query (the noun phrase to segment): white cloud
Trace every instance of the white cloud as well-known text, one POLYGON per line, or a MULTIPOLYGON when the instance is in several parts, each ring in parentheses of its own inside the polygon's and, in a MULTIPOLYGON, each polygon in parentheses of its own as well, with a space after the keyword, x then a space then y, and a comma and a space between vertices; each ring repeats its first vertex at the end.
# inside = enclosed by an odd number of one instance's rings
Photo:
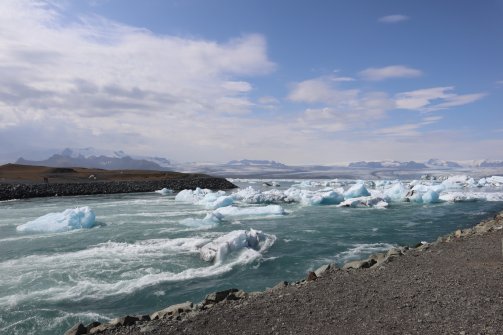
POLYGON ((396 137, 417 137, 423 135, 423 132, 420 131, 420 129, 428 125, 434 124, 443 119, 443 116, 429 116, 422 118, 418 123, 411 123, 398 125, 390 127, 382 128, 375 130, 373 133, 377 135, 396 137))
POLYGON ((460 95, 453 93, 454 87, 436 87, 434 88, 422 89, 396 94, 395 99, 397 108, 430 112, 460 106, 474 102, 483 98, 487 94, 483 93, 479 93, 460 95))
POLYGON ((363 92, 357 89, 341 89, 337 86, 339 82, 328 76, 324 76, 303 81, 293 85, 288 97, 291 101, 301 103, 322 105, 319 107, 310 107, 306 109, 299 119, 298 127, 305 130, 323 130, 329 132, 335 132, 344 130, 352 127, 359 128, 365 125, 370 121, 379 119, 385 116, 386 112, 394 108, 394 103, 385 92, 363 92))
POLYGON ((378 22, 385 23, 397 23, 409 20, 410 19, 408 16, 401 14, 395 14, 393 15, 389 15, 381 17, 378 20, 378 22))
MULTIPOLYGON (((36 120, 40 124, 58 124, 69 129, 81 129, 74 132, 76 138, 54 134, 63 147, 67 142, 90 141, 88 134, 97 135, 95 147, 123 148, 124 136, 133 133, 137 140, 129 144, 128 151, 133 153, 140 150, 163 151, 163 139, 169 134, 171 142, 180 142, 171 138, 189 141, 194 137, 193 125, 201 121, 202 129, 197 136, 203 138, 219 132, 219 126, 232 115, 240 116, 250 113, 254 104, 248 94, 253 88, 251 83, 241 79, 271 73, 276 66, 268 58, 265 38, 257 34, 244 35, 224 42, 155 34, 145 29, 125 25, 96 16, 81 17, 77 21, 65 16, 64 5, 55 6, 52 2, 21 1, 0 1, 0 132, 10 129, 24 130, 26 125, 36 120)), ((20 147, 38 139, 26 134, 26 141, 16 144, 20 147)), ((190 147, 188 142, 170 150, 167 154, 190 147)), ((48 136, 44 136, 45 141, 50 142, 48 136)))
POLYGON ((412 68, 402 65, 393 65, 389 66, 380 68, 369 68, 362 71, 358 74, 365 80, 378 81, 393 78, 407 78, 418 77, 422 75, 422 73, 420 70, 412 68))

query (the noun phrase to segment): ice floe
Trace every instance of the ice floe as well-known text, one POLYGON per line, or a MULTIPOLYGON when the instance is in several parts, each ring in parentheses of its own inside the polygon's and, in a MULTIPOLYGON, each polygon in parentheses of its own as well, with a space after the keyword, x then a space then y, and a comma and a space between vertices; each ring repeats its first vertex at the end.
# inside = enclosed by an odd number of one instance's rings
POLYGON ((154 192, 162 195, 169 195, 173 194, 173 190, 166 188, 164 188, 160 190, 157 190, 154 192))
POLYGON ((277 205, 267 205, 269 206, 253 207, 237 207, 233 206, 223 207, 217 209, 212 213, 224 219, 229 218, 257 217, 283 216, 287 214, 285 210, 281 206, 277 205))
POLYGON ((212 190, 206 189, 197 188, 194 190, 183 190, 178 193, 175 197, 175 201, 187 202, 192 203, 197 205, 201 205, 208 209, 215 209, 221 207, 230 206, 234 201, 234 197, 226 195, 226 192, 222 191, 213 192, 212 190))
POLYGON ((363 196, 365 197, 360 197, 352 198, 345 200, 336 206, 339 207, 362 207, 383 208, 387 208, 389 204, 385 199, 379 197, 367 196, 363 196))
POLYGON ((350 187, 347 191, 344 192, 344 198, 346 199, 362 197, 366 196, 370 196, 370 194, 363 182, 359 182, 354 185, 350 187))
POLYGON ((23 232, 61 232, 76 229, 91 228, 96 224, 95 219, 95 213, 87 206, 73 209, 67 209, 62 212, 50 213, 21 225, 17 226, 16 230, 23 232))
POLYGON ((257 230, 251 229, 249 230, 238 230, 230 232, 211 241, 200 248, 200 257, 204 260, 209 262, 213 261, 216 263, 222 262, 230 253, 243 250, 250 251, 254 253, 261 253, 270 247, 277 238, 273 235, 269 235, 257 230))

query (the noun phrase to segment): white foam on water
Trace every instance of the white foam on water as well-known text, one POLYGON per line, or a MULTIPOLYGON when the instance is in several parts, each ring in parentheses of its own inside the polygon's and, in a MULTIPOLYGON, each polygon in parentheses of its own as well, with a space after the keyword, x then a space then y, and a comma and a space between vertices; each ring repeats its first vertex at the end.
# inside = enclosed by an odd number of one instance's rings
POLYGON ((133 243, 117 242, 106 242, 79 251, 46 255, 36 255, 0 262, 0 273, 2 273, 1 292, 13 292, 0 297, 0 305, 13 306, 35 300, 40 301, 79 301, 85 299, 102 299, 106 297, 128 294, 145 287, 165 282, 207 277, 225 273, 237 266, 247 264, 261 257, 263 252, 274 243, 275 236, 256 232, 256 236, 266 236, 265 240, 258 238, 254 243, 250 235, 249 247, 235 250, 210 266, 193 267, 177 272, 162 270, 158 264, 176 261, 184 254, 190 258, 199 256, 202 247, 211 241, 206 238, 153 239, 133 243), (37 270, 33 271, 33 264, 37 264, 37 270), (23 285, 30 288, 20 290, 23 285))
POLYGON ((96 223, 95 219, 96 217, 94 212, 87 206, 73 209, 68 209, 62 212, 54 213, 49 213, 34 220, 18 226, 16 229, 21 232, 61 232, 75 229, 92 228, 96 223))
POLYGON ((347 250, 336 255, 336 259, 342 263, 344 263, 348 261, 362 259, 372 254, 386 251, 396 246, 388 243, 371 243, 369 244, 365 243, 362 244, 356 244, 347 250))

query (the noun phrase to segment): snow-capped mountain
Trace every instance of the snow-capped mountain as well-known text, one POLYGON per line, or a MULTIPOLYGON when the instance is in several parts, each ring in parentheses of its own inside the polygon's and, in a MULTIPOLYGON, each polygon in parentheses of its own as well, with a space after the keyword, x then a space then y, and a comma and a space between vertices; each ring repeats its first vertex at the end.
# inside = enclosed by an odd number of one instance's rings
POLYGON ((377 169, 387 168, 404 169, 426 169, 427 167, 425 164, 412 161, 405 162, 393 161, 369 161, 371 162, 363 161, 348 163, 348 168, 354 168, 377 169))

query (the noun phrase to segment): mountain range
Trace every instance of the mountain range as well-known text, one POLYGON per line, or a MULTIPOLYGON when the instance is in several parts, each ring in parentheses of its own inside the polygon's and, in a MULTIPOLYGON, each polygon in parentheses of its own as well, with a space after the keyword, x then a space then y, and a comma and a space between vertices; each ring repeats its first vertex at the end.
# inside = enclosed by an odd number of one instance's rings
POLYGON ((413 175, 420 174, 424 171, 437 170, 441 171, 463 169, 503 168, 503 161, 492 161, 488 160, 478 161, 459 162, 436 159, 430 159, 424 162, 406 161, 360 161, 342 165, 319 166, 315 165, 308 165, 296 166, 288 165, 272 160, 232 160, 225 163, 204 163, 200 162, 180 163, 161 157, 131 156, 122 151, 101 152, 93 148, 66 148, 62 152, 54 154, 47 159, 38 161, 19 158, 15 163, 27 165, 41 165, 55 167, 81 167, 106 169, 151 170, 171 170, 183 172, 190 172, 205 173, 222 176, 237 177, 258 177, 262 176, 302 178, 325 177, 330 178, 335 176, 339 178, 372 175, 413 175))

